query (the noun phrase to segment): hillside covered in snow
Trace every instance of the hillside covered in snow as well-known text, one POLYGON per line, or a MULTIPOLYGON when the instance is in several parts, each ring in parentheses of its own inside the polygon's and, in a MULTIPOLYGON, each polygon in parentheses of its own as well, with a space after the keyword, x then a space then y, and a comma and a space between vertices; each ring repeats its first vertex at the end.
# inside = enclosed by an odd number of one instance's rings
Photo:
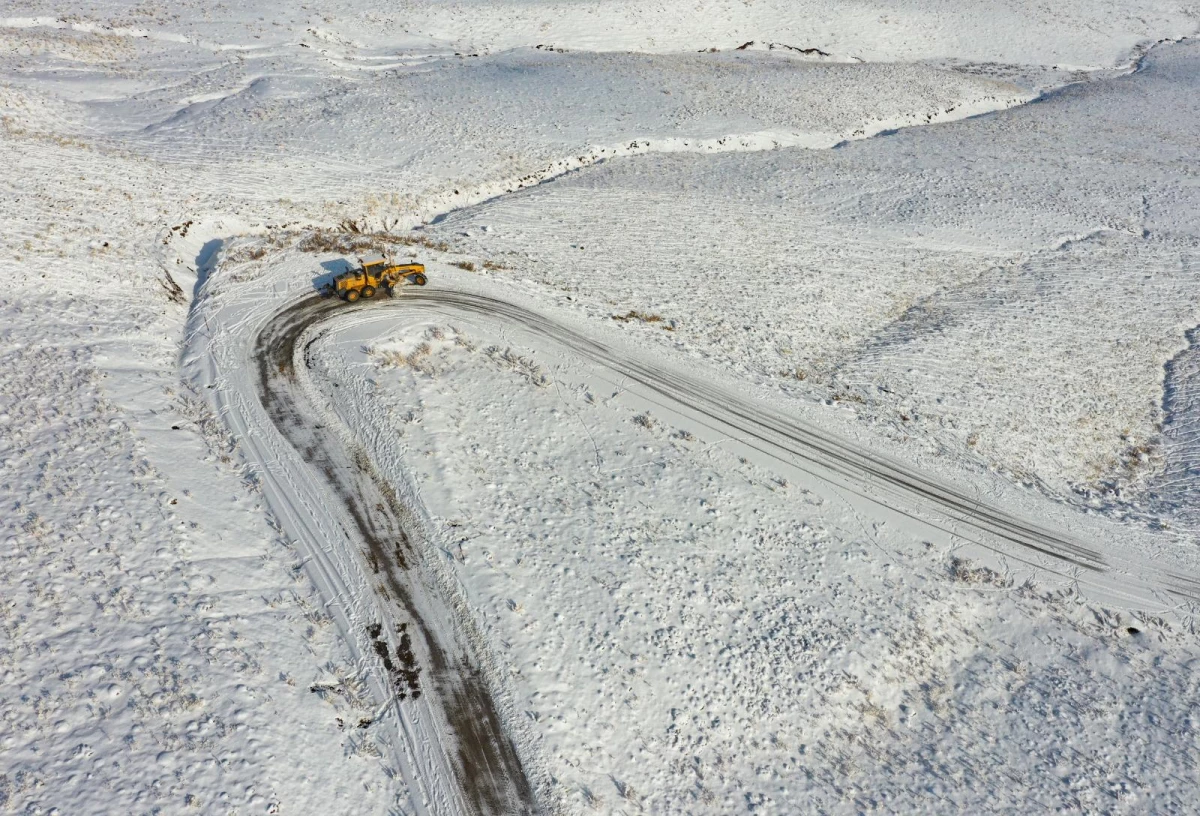
POLYGON ((1200 18, 1195 9, 1153 0, 994 3, 986 9, 926 0, 899 3, 426 0, 226 5, 13 0, 0 18, 0 813, 410 813, 1194 812, 1200 549, 1200 402, 1197 397, 1200 247, 1200 18), (425 264, 429 283, 347 305, 322 288, 372 249, 425 264))

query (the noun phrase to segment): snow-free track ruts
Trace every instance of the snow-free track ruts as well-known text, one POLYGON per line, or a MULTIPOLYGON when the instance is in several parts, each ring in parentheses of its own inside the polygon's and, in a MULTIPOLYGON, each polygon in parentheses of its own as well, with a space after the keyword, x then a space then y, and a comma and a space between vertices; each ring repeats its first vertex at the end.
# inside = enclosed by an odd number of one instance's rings
POLYGON ((305 421, 316 412, 299 404, 307 398, 297 379, 295 365, 303 362, 305 349, 296 348, 308 332, 340 305, 340 301, 315 298, 293 305, 275 315, 259 333, 255 343, 259 399, 275 426, 308 464, 322 473, 337 500, 344 502, 354 527, 346 532, 354 538, 368 563, 382 604, 394 604, 399 630, 394 637, 376 622, 368 625, 368 638, 387 669, 397 697, 439 706, 455 735, 445 743, 464 803, 476 814, 521 814, 535 811, 532 791, 518 756, 503 727, 480 671, 454 633, 455 621, 444 599, 429 596, 432 583, 412 577, 421 570, 405 520, 408 514, 391 487, 378 474, 364 451, 305 421), (414 660, 412 637, 419 636, 429 665, 421 666, 414 660))
MULTIPOLYGON (((1116 565, 1120 575, 1102 578, 1115 567, 1100 551, 1068 533, 1035 523, 984 501, 958 487, 730 391, 632 355, 556 321, 546 315, 498 298, 458 291, 406 288, 401 296, 350 305, 314 294, 279 311, 259 333, 256 345, 260 397, 265 410, 282 433, 310 463, 322 470, 335 494, 347 504, 373 571, 383 579, 379 591, 415 621, 429 651, 435 692, 457 739, 456 772, 465 797, 479 813, 520 813, 534 810, 532 793, 520 761, 502 725, 482 675, 467 655, 440 641, 444 627, 428 626, 404 579, 415 557, 403 521, 409 513, 361 450, 347 450, 337 434, 298 426, 295 400, 303 398, 293 368, 306 357, 296 344, 328 319, 375 319, 383 310, 404 309, 490 318, 542 337, 637 384, 643 396, 680 409, 711 428, 737 436, 743 444, 898 513, 1037 568, 1087 582, 1088 574, 1125 592, 1133 604, 1151 601, 1161 592, 1188 603, 1200 600, 1200 583, 1188 576, 1162 572, 1149 581, 1125 564, 1116 565), (329 457, 329 445, 342 447, 339 457, 329 457), (355 466, 338 468, 328 462, 353 462, 355 466)), ((439 599, 445 610, 451 599, 439 599)))

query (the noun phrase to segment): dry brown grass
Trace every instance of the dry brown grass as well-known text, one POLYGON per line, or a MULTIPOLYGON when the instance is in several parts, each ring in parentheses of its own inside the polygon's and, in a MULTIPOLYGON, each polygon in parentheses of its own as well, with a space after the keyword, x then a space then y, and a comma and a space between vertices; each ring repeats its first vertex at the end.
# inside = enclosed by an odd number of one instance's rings
POLYGON ((831 395, 831 400, 836 403, 848 403, 865 404, 865 399, 860 393, 854 392, 849 390, 849 386, 845 386, 846 390, 835 393, 831 395))
POLYGON ((380 364, 384 366, 402 368, 406 367, 419 372, 430 375, 435 374, 430 358, 432 347, 428 342, 423 342, 408 353, 395 350, 389 350, 374 352, 378 357, 380 364))
POLYGON ((503 369, 512 371, 522 376, 537 387, 547 387, 554 382, 544 368, 531 359, 522 356, 511 348, 502 349, 498 346, 492 346, 485 349, 484 353, 503 369))
POLYGON ((0 128, 9 138, 24 138, 56 144, 61 147, 71 147, 89 150, 93 149, 92 145, 80 139, 56 134, 29 130, 17 124, 11 117, 3 116, 0 120, 0 128))
POLYGON ((623 315, 612 315, 612 319, 621 322, 639 321, 646 324, 659 324, 661 328, 667 331, 675 331, 675 320, 668 320, 657 314, 647 313, 636 310, 631 310, 623 315))
POLYGON ((244 246, 236 246, 226 252, 222 263, 226 265, 234 265, 262 259, 269 253, 269 247, 261 244, 244 246))
POLYGON ((659 424, 648 411, 634 416, 632 420, 634 424, 646 430, 654 430, 659 424))
POLYGON ((448 244, 442 241, 437 241, 421 235, 402 235, 386 232, 362 232, 352 228, 354 222, 344 222, 340 230, 319 229, 312 231, 297 245, 302 252, 354 254, 379 249, 383 247, 418 246, 437 252, 447 252, 451 249, 448 244))
POLYGON ((613 315, 612 319, 622 322, 628 322, 632 320, 637 320, 647 323, 658 323, 664 321, 660 315, 646 313, 635 310, 630 310, 626 315, 613 315))
POLYGON ((967 584, 986 585, 1002 588, 1011 587, 1013 583, 1011 578, 985 566, 975 564, 968 559, 952 556, 949 562, 947 571, 954 580, 967 584))

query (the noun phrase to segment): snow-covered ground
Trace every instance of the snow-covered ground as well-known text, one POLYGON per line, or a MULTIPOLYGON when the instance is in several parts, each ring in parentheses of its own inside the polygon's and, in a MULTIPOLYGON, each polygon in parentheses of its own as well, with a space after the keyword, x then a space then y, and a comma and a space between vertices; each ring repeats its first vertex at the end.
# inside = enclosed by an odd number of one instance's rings
POLYGON ((402 508, 428 618, 454 609, 441 634, 480 675, 542 812, 1190 811, 1197 756, 1194 603, 1198 415, 1195 396, 1198 51, 1194 42, 1146 48, 1196 31, 1196 11, 1154 2, 995 5, 778 3, 279 3, 230 7, 18 0, 0 11, 0 565, 0 812, 442 813, 489 807, 461 789, 464 737, 423 640, 414 645, 427 694, 397 699, 377 649, 405 642, 371 626, 402 620, 355 544, 353 512, 279 435, 258 399, 254 339, 267 322, 343 262, 336 241, 384 242, 429 264, 433 288, 503 297, 674 370, 718 379, 757 401, 968 488, 988 502, 1095 542, 1123 570, 1152 559, 1175 577, 1125 609, 1100 605, 1105 580, 964 546, 925 506, 908 517, 697 425, 574 352, 497 320, 384 308, 318 331, 295 391, 321 413, 311 433, 365 453, 402 508))
POLYGON ((982 10, 942 0, 837 3, 832 0, 763 0, 751 3, 724 0, 670 1, 649 5, 626 0, 573 0, 569 2, 529 2, 525 0, 411 0, 323 0, 319 3, 284 0, 209 8, 205 3, 127 3, 120 0, 74 0, 68 7, 50 0, 10 0, 3 13, 12 25, 51 24, 86 31, 109 28, 130 36, 148 36, 164 42, 244 51, 306 44, 335 64, 384 62, 417 43, 433 43, 466 55, 541 45, 578 51, 688 52, 713 48, 728 51, 750 42, 812 57, 801 50, 816 49, 836 59, 882 62, 944 58, 976 63, 1074 68, 1104 68, 1125 61, 1131 51, 1148 40, 1192 34, 1196 29, 1195 9, 1167 0, 1070 0, 1052 5, 1024 0, 1001 0, 982 10))
POLYGON ((480 621, 534 762, 555 780, 546 795, 554 810, 681 813, 862 811, 1021 812, 1031 808, 1126 812, 1187 807, 1196 736, 1187 713, 1197 701, 1194 640, 1170 624, 1083 605, 1069 581, 977 566, 954 540, 877 512, 866 515, 854 496, 774 462, 755 462, 735 440, 717 438, 578 360, 489 320, 406 313, 402 308, 336 328, 317 352, 325 395, 353 430, 419 495, 436 536, 433 555, 452 574, 480 621))
POLYGON ((790 150, 712 158, 654 157, 614 163, 447 217, 432 232, 482 257, 500 261, 591 306, 597 319, 638 309, 671 321, 670 334, 631 320, 624 326, 669 349, 685 350, 799 395, 839 402, 875 426, 957 458, 970 456, 1060 492, 1118 486, 1153 475, 1160 457, 1164 364, 1186 346, 1185 332, 1200 323, 1200 301, 1195 296, 1200 190, 1194 175, 1200 132, 1185 124, 1200 117, 1200 47, 1188 45, 1155 53, 1135 76, 1063 90, 1032 106, 955 125, 915 129, 826 152, 790 150), (625 273, 615 282, 606 273, 616 258, 625 273))

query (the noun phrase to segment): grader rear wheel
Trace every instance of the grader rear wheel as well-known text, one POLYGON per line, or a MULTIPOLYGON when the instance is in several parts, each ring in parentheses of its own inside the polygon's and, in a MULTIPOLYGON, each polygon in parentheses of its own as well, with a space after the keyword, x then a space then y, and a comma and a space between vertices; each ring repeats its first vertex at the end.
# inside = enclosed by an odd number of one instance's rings
POLYGON ((348 289, 345 294, 345 300, 350 303, 354 303, 359 299, 360 295, 359 290, 353 289, 348 289))
POLYGON ((362 293, 362 297, 370 299, 375 295, 376 291, 374 287, 368 285, 363 288, 362 293))

